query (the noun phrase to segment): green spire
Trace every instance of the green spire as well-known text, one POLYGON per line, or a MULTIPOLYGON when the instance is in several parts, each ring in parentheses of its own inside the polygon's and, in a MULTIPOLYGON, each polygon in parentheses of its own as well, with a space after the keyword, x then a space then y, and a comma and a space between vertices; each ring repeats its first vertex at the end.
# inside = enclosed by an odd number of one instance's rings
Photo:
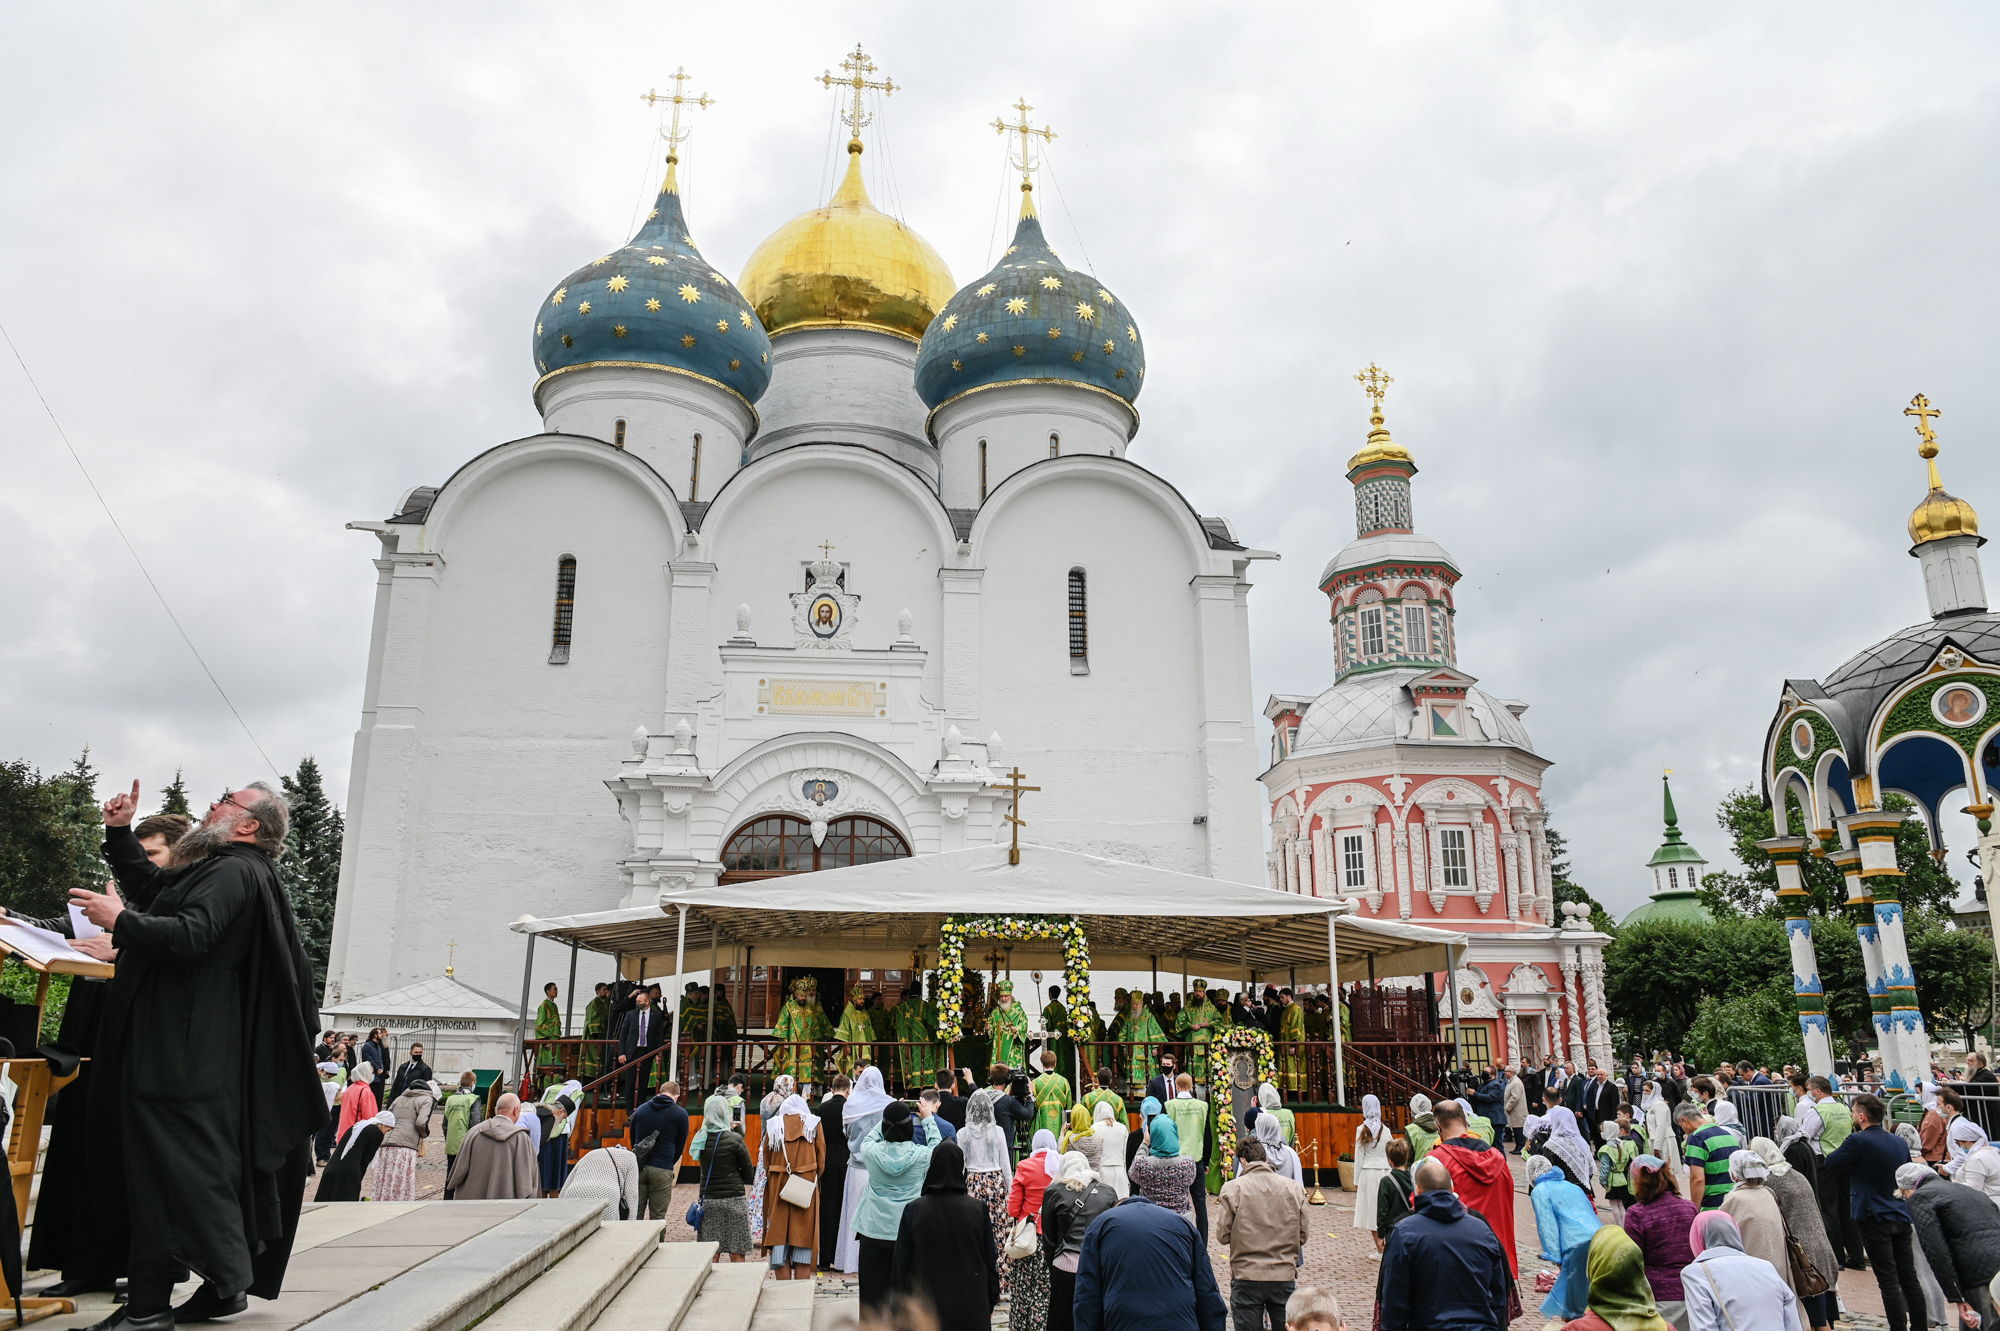
POLYGON ((1686 844, 1678 825, 1677 812, 1673 801, 1669 774, 1663 774, 1663 810, 1665 826, 1664 840, 1648 863, 1648 867, 1687 864, 1693 874, 1693 866, 1705 863, 1697 850, 1686 844))
POLYGON ((1671 792, 1670 774, 1663 774, 1663 788, 1665 835, 1667 844, 1681 844, 1682 837, 1677 825, 1677 815, 1671 792))

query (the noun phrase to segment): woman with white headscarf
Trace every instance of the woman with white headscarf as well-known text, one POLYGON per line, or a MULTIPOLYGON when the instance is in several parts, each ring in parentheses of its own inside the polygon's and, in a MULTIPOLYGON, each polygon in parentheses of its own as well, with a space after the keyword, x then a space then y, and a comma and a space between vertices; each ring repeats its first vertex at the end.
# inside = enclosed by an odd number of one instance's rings
POLYGON ((1673 1163, 1679 1160, 1672 1124, 1672 1107, 1661 1092, 1657 1081, 1649 1079, 1644 1084, 1639 1111, 1647 1141, 1645 1152, 1673 1163))
POLYGON ((769 1134, 769 1125, 784 1101, 796 1091, 796 1080, 788 1074, 780 1074, 773 1080, 772 1087, 758 1104, 759 1122, 753 1129, 746 1121, 744 1130, 745 1140, 757 1161, 756 1180, 748 1200, 753 1243, 761 1248, 767 1245, 763 1230, 770 1211, 767 1204, 768 1180, 766 1153, 762 1146, 769 1134))
POLYGON ((1410 1117, 1404 1130, 1411 1148, 1411 1169, 1426 1156, 1439 1139, 1436 1121, 1433 1115, 1433 1104, 1428 1096, 1420 1093, 1412 1096, 1409 1102, 1410 1117))
POLYGON ((1711 1103, 1711 1115, 1717 1126, 1733 1127, 1740 1123, 1740 1116, 1735 1104, 1727 1099, 1718 1098, 1711 1103))
MULTIPOLYGON (((1283 1142, 1282 1126, 1274 1115, 1255 1110, 1256 1115, 1250 1127, 1256 1139, 1264 1145, 1267 1163, 1272 1171, 1303 1186, 1303 1173, 1297 1152, 1283 1142)), ((1235 1174, 1240 1176, 1243 1163, 1239 1161, 1235 1174)))
POLYGON ((1283 1107, 1279 1090, 1269 1082, 1259 1084, 1258 1101, 1261 1110, 1276 1115, 1282 1127, 1284 1144, 1295 1148, 1297 1143, 1296 1122, 1294 1112, 1283 1107))
POLYGON ((1559 1105, 1550 1108, 1545 1116, 1549 1133, 1538 1151, 1564 1172, 1565 1176, 1588 1195, 1593 1195, 1592 1181, 1594 1177, 1592 1149, 1582 1136, 1573 1111, 1559 1105))
MULTIPOLYGON (((1836 1259, 1812 1187, 1773 1139, 1759 1136, 1751 1141, 1749 1149, 1757 1154, 1770 1172, 1762 1187, 1776 1199, 1788 1237, 1797 1241, 1809 1266, 1831 1286, 1837 1284, 1840 1267, 1836 1259)), ((1832 1288, 1814 1297, 1800 1293, 1801 1318, 1814 1328, 1828 1327, 1838 1309, 1832 1288)), ((1779 1124, 1796 1121, 1780 1117, 1779 1124)))
MULTIPOLYGON (((1004 1252, 1011 1223, 1007 1209, 1012 1167, 1006 1132, 997 1124, 994 1103, 1006 1094, 1006 1088, 989 1086, 975 1091, 967 1100, 964 1128, 958 1130, 957 1142, 964 1156, 967 1195, 986 1206, 996 1253, 1004 1252)), ((1002 1257, 998 1263, 1001 1286, 999 1299, 1010 1298, 1008 1262, 1002 1257)))
POLYGON ((1788 1231, 1776 1196, 1766 1185, 1770 1168, 1754 1150, 1739 1149, 1729 1156, 1729 1176, 1735 1187, 1721 1200, 1720 1209, 1735 1221, 1747 1252, 1770 1263, 1793 1292, 1797 1293, 1790 1266, 1787 1244, 1788 1231))
POLYGON ((1093 1109, 1093 1135, 1103 1140, 1098 1167, 1099 1178, 1122 1202, 1130 1193, 1129 1176, 1126 1167, 1126 1146, 1131 1131, 1109 1103, 1100 1101, 1093 1109))
POLYGON ((318 1202, 362 1201, 364 1177, 375 1158, 387 1131, 396 1125, 395 1114, 385 1110, 354 1125, 336 1146, 334 1156, 321 1174, 314 1200, 318 1202))
POLYGON ((826 1167, 826 1141, 820 1130, 820 1119, 812 1114, 789 1076, 778 1078, 788 1092, 766 1121, 761 1159, 766 1181, 762 1230, 775 1279, 812 1280, 819 1238, 820 1180, 826 1167), (787 1201, 782 1194, 795 1178, 810 1188, 810 1200, 802 1207, 787 1201))
POLYGON ((880 1069, 871 1065, 862 1069, 843 1109, 842 1126, 850 1151, 848 1168, 842 1200, 842 1213, 833 1269, 845 1272, 859 1272, 860 1250, 855 1228, 855 1218, 864 1200, 868 1185, 868 1173, 862 1162, 861 1146, 882 1120, 883 1110, 891 1103, 880 1069))
POLYGON ((1362 1098, 1363 1121, 1356 1131, 1353 1148, 1355 1171, 1355 1201, 1353 1225, 1373 1232, 1376 1227, 1376 1200, 1381 1181, 1389 1176, 1391 1168, 1386 1149, 1391 1132, 1382 1118, 1380 1099, 1372 1093, 1362 1098))

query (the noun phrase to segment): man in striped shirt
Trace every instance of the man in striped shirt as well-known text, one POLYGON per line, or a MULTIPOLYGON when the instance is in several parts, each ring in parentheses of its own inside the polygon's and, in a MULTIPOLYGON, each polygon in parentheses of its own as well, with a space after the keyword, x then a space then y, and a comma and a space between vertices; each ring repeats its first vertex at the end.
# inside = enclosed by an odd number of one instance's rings
POLYGON ((1729 1156, 1744 1145, 1736 1135, 1718 1124, 1696 1104, 1684 1103, 1675 1110, 1676 1120, 1685 1135, 1684 1153, 1691 1179, 1699 1175, 1703 1181, 1698 1203, 1703 1210, 1716 1208, 1734 1187, 1729 1174, 1729 1156))

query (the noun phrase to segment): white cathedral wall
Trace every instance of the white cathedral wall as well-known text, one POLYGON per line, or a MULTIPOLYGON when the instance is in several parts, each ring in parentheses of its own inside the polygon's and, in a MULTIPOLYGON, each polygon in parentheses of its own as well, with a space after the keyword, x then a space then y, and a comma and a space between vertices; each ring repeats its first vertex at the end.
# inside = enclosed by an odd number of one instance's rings
POLYGON ((935 484, 937 471, 936 454, 924 433, 925 406, 913 387, 917 344, 890 334, 856 327, 793 329, 772 339, 772 380, 757 406, 764 424, 750 447, 752 460, 795 445, 819 442, 861 444, 878 449, 919 470, 935 484))
POLYGON ((996 729, 1004 738, 1007 765, 1017 764, 1043 792, 1024 799, 1027 841, 1189 872, 1208 873, 1204 831, 1193 819, 1207 812, 1199 743, 1197 615, 1188 584, 1198 569, 1186 535, 1154 499, 1115 481, 1072 472, 1061 484, 1037 485, 995 513, 981 534, 975 554, 984 566, 980 612, 981 733, 996 729), (1078 565, 1086 571, 1090 673, 1072 675, 1068 647, 1067 574, 1078 565))
POLYGON ((418 585, 399 608, 393 586, 384 618, 374 717, 356 743, 359 824, 349 839, 355 873, 341 888, 331 973, 348 1000, 441 972, 455 940, 457 977, 492 994, 512 995, 519 981, 522 943, 505 925, 516 917, 612 908, 620 897, 612 866, 626 854, 630 834, 601 781, 629 750, 627 737, 637 720, 657 713, 665 684, 668 564, 677 536, 660 498, 616 462, 569 454, 532 461, 473 479, 476 493, 454 496, 454 519, 440 532, 432 575, 396 578, 418 585), (549 664, 557 562, 566 553, 579 560, 571 663, 549 664))
POLYGON ((1132 408, 1107 394, 1069 384, 1034 382, 996 385, 947 402, 935 411, 929 425, 939 445, 941 495, 949 508, 977 508, 1008 476, 1052 456, 1096 455, 1124 458, 1127 444, 1138 426, 1132 408), (982 493, 981 444, 985 451, 982 493), (1058 452, 1051 454, 1052 436, 1058 452))
POLYGON ((655 367, 623 366, 584 366, 547 377, 537 386, 536 402, 548 431, 580 435, 616 444, 618 419, 626 422, 624 448, 647 462, 683 500, 710 499, 740 466, 745 442, 756 427, 756 414, 742 398, 700 377, 655 367), (698 473, 696 465, 696 437, 700 438, 698 473))

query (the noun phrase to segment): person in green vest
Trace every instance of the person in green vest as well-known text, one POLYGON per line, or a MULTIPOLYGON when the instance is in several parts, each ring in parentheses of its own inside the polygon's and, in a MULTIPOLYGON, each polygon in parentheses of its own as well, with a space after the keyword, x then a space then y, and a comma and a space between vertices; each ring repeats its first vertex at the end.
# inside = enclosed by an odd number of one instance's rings
POLYGON ((843 1045, 838 1057, 839 1070, 850 1077, 857 1076, 860 1068, 872 1060, 875 1031, 867 1010, 868 992, 857 984, 851 991, 841 1019, 833 1033, 833 1038, 843 1045))
POLYGON ((940 1065, 935 1044, 935 1032, 929 1023, 926 1005, 919 987, 913 984, 904 988, 892 1015, 894 1022, 894 1037, 901 1045, 898 1055, 904 1088, 913 1091, 928 1085, 940 1065))
MULTIPOLYGON (((1307 1037, 1303 1009, 1297 1002, 1291 988, 1280 990, 1279 1000, 1281 1005, 1278 1040, 1281 1047, 1278 1062, 1280 1087, 1287 1093, 1294 1095, 1302 1093, 1305 1087, 1306 1054, 1304 1043, 1307 1037)), ((1489 1128, 1488 1143, 1492 1141, 1489 1128)))
POLYGON ((476 1074, 468 1070, 461 1075, 457 1088, 443 1102, 445 1121, 444 1146, 446 1157, 446 1172, 447 1186, 444 1192, 444 1200, 452 1200, 452 1191, 448 1184, 462 1142, 466 1134, 476 1122, 479 1102, 476 1093, 476 1074))
POLYGON ((991 1048, 991 1063, 1014 1069, 1025 1067, 1029 1027, 1025 1009, 1015 1001, 1013 981, 1001 979, 995 987, 995 1004, 988 1017, 988 1031, 991 1048))
POLYGON ((1074 1097, 1069 1080, 1057 1070, 1057 1054, 1046 1047, 1037 1056, 1043 1071, 1030 1083, 1035 1109, 1033 1129, 1039 1131, 1045 1128, 1061 1136, 1074 1097))
POLYGON ((1176 1095, 1162 1106, 1162 1111, 1173 1121, 1179 1135, 1180 1156, 1200 1162, 1206 1156, 1210 1157, 1206 1179, 1199 1175, 1191 1190, 1197 1224, 1205 1245, 1207 1237, 1207 1196, 1212 1191, 1219 1191, 1211 1139, 1210 1105, 1192 1095, 1193 1079, 1183 1071, 1175 1078, 1176 1095))
POLYGON ((1118 1038, 1126 1047, 1125 1071, 1133 1087, 1141 1093, 1154 1074, 1165 1036, 1147 1005, 1145 993, 1134 989, 1129 995, 1118 1038))
POLYGON ((1495 1144, 1497 1133, 1491 1120, 1474 1112, 1468 1099, 1460 1098, 1452 1102, 1461 1109, 1465 1117, 1468 1131, 1489 1145, 1495 1144))
POLYGON ((1271 1114, 1279 1120, 1285 1145, 1296 1148, 1297 1143, 1296 1118, 1294 1111, 1283 1107, 1279 1090, 1266 1081, 1259 1086, 1259 1105, 1262 1112, 1271 1114))
POLYGON ((773 1039, 778 1042, 773 1049, 772 1064, 774 1075, 790 1075, 802 1083, 816 1080, 814 1044, 829 1037, 830 1030, 824 1010, 817 1001, 815 976, 805 975, 794 980, 790 987, 790 994, 773 1027, 773 1039))
POLYGON ((1630 1185, 1631 1164, 1640 1154, 1638 1143, 1623 1135, 1616 1120, 1600 1123, 1600 1131, 1603 1141, 1597 1151, 1598 1182, 1604 1189, 1612 1224, 1622 1226, 1626 1209, 1634 1200, 1630 1185))
MULTIPOLYGON (((600 982, 596 985, 595 996, 586 1008, 583 1035, 586 1040, 602 1040, 607 1038, 611 1003, 609 982, 600 982)), ((606 1069, 605 1046, 585 1044, 580 1055, 580 1078, 587 1083, 603 1075, 606 1069)))
MULTIPOLYGON (((558 987, 554 981, 544 986, 544 998, 538 1010, 535 1026, 536 1040, 545 1042, 561 1040, 563 1033, 561 1016, 556 1004, 558 987)), ((538 1064, 546 1069, 562 1063, 560 1047, 552 1042, 539 1045, 538 1064)))
POLYGON ((1411 1117, 1404 1130, 1410 1145, 1412 1166, 1426 1156, 1439 1140, 1436 1121, 1432 1113, 1433 1105, 1429 1097, 1420 1093, 1411 1097, 1409 1104, 1411 1117))
POLYGON ((1189 1003, 1180 1012, 1175 1031, 1176 1037, 1187 1044, 1186 1068, 1197 1082, 1206 1083, 1210 1078, 1208 1045, 1226 1023, 1208 997, 1208 981, 1196 978, 1192 983, 1189 1003))

